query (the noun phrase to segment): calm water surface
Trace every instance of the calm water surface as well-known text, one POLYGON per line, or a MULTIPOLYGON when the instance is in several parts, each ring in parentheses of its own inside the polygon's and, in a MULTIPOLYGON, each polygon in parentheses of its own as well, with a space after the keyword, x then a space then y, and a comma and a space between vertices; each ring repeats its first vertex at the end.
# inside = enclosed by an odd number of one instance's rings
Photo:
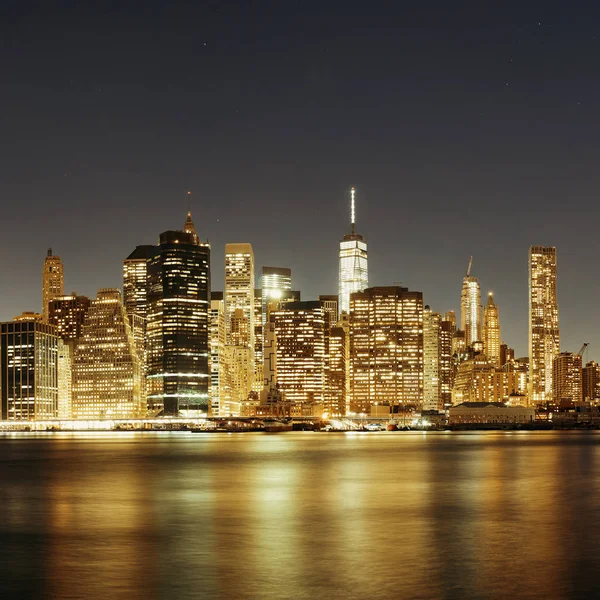
POLYGON ((600 435, 593 433, 426 433, 337 434, 294 433, 196 435, 188 433, 2 435, 0 439, 0 598, 85 598, 89 599, 218 598, 228 599, 411 598, 600 598, 600 435))

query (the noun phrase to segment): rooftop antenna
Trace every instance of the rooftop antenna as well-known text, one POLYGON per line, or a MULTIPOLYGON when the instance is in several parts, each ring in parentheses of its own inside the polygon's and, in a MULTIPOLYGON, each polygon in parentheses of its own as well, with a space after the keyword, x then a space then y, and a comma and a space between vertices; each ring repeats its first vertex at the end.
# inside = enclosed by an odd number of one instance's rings
POLYGON ((466 277, 469 277, 470 275, 473 260, 473 256, 470 256, 470 261, 469 259, 468 267, 466 273, 466 277))
POLYGON ((189 191, 187 192, 188 204, 188 215, 191 215, 191 191, 189 191))
POLYGON ((355 232, 355 189, 353 186, 351 189, 351 222, 352 234, 356 233, 355 232))

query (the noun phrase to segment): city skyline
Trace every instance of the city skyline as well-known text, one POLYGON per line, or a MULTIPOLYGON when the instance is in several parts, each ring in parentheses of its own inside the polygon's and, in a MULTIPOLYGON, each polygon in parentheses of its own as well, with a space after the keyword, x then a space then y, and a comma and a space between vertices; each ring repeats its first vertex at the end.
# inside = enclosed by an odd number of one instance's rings
POLYGON ((259 7, 157 6, 134 16, 115 10, 102 15, 92 6, 80 6, 75 14, 65 5, 38 17, 16 2, 2 8, 0 35, 7 45, 7 74, 0 88, 4 116, 0 122, 0 197, 5 208, 0 239, 0 276, 6 281, 0 302, 0 319, 38 307, 39 258, 50 246, 65 261, 65 291, 93 297, 99 287, 120 287, 120 263, 136 244, 155 244, 159 231, 180 226, 181 213, 188 209, 188 190, 199 236, 213 245, 214 289, 221 289, 224 244, 243 240, 252 243, 257 265, 283 265, 294 270, 295 288, 307 299, 337 292, 337 245, 346 231, 346 191, 352 184, 358 190, 357 223, 369 246, 369 285, 392 285, 396 281, 421 292, 434 311, 459 310, 460 279, 469 256, 473 255, 483 297, 492 290, 501 312, 503 337, 521 356, 527 353, 527 248, 532 245, 557 246, 562 347, 575 352, 587 340, 590 357, 599 357, 600 334, 587 324, 600 321, 600 284, 590 277, 600 256, 593 242, 598 187, 595 108, 600 98, 595 57, 598 50, 595 27, 600 6, 585 6, 573 11, 506 2, 501 8, 434 3, 426 7, 381 5, 366 12, 359 3, 302 4, 289 19, 287 9, 269 1, 259 7), (112 31, 109 50, 100 52, 98 36, 82 34, 100 26, 112 31), (162 30, 161 44, 149 33, 162 30))

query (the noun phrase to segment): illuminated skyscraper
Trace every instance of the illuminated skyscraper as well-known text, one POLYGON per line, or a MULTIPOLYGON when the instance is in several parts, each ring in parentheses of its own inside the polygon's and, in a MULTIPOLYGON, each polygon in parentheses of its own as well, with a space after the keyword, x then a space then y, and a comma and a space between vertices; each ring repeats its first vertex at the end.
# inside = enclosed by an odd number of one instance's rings
POLYGON ((356 292, 351 295, 350 310, 350 374, 351 388, 350 411, 368 414, 373 404, 409 405, 421 408, 423 401, 423 298, 422 293, 395 286, 368 288, 362 292, 356 292))
POLYGON ((322 304, 327 314, 328 314, 330 326, 334 326, 337 322, 339 317, 339 313, 338 309, 339 299, 337 295, 319 295, 318 299, 322 304))
POLYGON ((81 335, 76 346, 73 361, 73 392, 72 413, 74 418, 83 419, 140 417, 144 415, 140 391, 140 368, 131 327, 124 308, 120 291, 116 289, 100 289, 88 310, 81 335))
MULTIPOLYGON (((210 287, 210 245, 198 241, 198 236, 190 231, 168 231, 161 234, 155 254, 148 262, 147 331, 146 341, 147 355, 147 385, 148 403, 154 413, 164 409, 164 415, 176 415, 183 411, 190 415, 207 413, 210 397, 209 334, 210 287)), ((186 221, 186 228, 192 228, 186 221)))
POLYGON ((428 305, 424 307, 423 316, 423 353, 424 375, 423 410, 439 410, 443 408, 441 397, 441 352, 442 348, 441 329, 441 316, 438 312, 433 312, 428 305))
POLYGON ((128 315, 136 314, 142 317, 145 322, 147 315, 147 269, 148 261, 152 258, 156 251, 156 246, 150 245, 140 245, 123 261, 123 302, 128 315))
POLYGON ((325 397, 327 358, 327 339, 326 317, 321 303, 317 301, 286 303, 281 305, 280 309, 270 313, 270 318, 274 324, 276 343, 277 382, 287 401, 306 403, 318 402, 323 404, 325 397))
POLYGON ((484 309, 483 335, 484 351, 489 361, 497 368, 501 368, 500 359, 500 347, 501 343, 498 308, 494 301, 492 292, 488 293, 488 301, 484 309))
POLYGON ((340 243, 339 260, 339 291, 338 295, 339 301, 339 312, 348 312, 350 305, 350 294, 357 291, 364 291, 368 286, 368 275, 367 244, 363 237, 355 232, 355 189, 351 188, 351 233, 344 236, 340 243))
POLYGON ((280 267, 273 267, 263 266, 261 278, 262 298, 262 314, 263 326, 266 321, 266 307, 269 299, 280 299, 282 290, 292 290, 291 269, 280 267))
POLYGON ((327 387, 325 397, 325 412, 330 416, 341 416, 346 413, 347 395, 347 379, 348 369, 347 362, 348 352, 347 345, 349 340, 346 329, 335 326, 330 329, 327 338, 328 345, 327 354, 327 377, 326 381, 327 387))
MULTIPOLYGON (((234 243, 225 245, 225 297, 226 325, 228 336, 228 344, 242 345, 251 348, 254 352, 254 316, 255 312, 254 291, 254 257, 251 243, 234 243), (238 309, 242 310, 242 316, 246 319, 247 325, 245 339, 234 335, 232 340, 232 320, 238 309)), ((240 320, 239 315, 235 318, 240 320)))
POLYGON ((54 326, 41 321, 33 314, 29 319, 25 315, 11 322, 0 324, 0 361, 1 419, 6 420, 28 420, 52 418, 57 417, 58 403, 58 347, 59 339, 54 326))
POLYGON ((461 295, 461 328, 465 333, 465 342, 467 346, 471 346, 475 341, 481 341, 481 306, 480 287, 478 278, 470 276, 472 261, 471 257, 467 271, 463 281, 461 295))
POLYGON ((563 352, 553 359, 553 400, 557 403, 564 401, 576 403, 581 403, 583 398, 582 389, 582 356, 569 352, 563 352))
POLYGON ((64 295, 64 274, 62 261, 59 256, 54 256, 50 247, 44 263, 42 289, 42 312, 44 321, 48 321, 49 302, 55 298, 64 295))
POLYGON ((530 382, 529 400, 534 404, 551 400, 553 391, 552 380, 553 361, 560 352, 559 318, 556 288, 556 249, 552 247, 532 246, 529 252, 529 374, 530 382))

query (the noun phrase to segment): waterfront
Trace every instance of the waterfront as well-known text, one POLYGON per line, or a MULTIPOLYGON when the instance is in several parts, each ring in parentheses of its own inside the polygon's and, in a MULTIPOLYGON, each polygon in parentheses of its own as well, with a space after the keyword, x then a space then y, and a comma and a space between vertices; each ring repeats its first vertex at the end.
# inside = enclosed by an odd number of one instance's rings
POLYGON ((182 433, 3 434, 0 438, 0 597, 5 598, 463 598, 589 598, 600 594, 600 583, 595 573, 600 547, 600 434, 567 432, 373 433, 335 434, 311 433, 193 435, 182 433))

